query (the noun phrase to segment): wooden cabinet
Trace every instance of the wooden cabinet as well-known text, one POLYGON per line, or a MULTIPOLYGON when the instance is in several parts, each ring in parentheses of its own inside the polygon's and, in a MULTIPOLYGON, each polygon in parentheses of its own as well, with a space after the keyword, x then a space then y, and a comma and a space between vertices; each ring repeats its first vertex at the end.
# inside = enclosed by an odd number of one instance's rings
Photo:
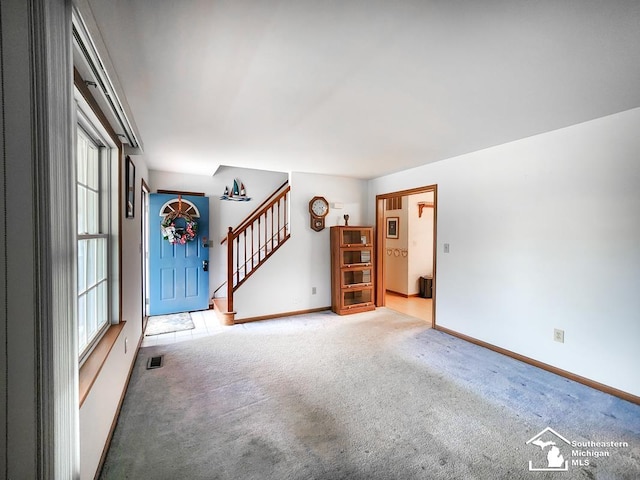
POLYGON ((366 311, 375 309, 374 244, 373 227, 345 226, 335 226, 330 229, 331 248, 332 310, 336 313, 341 315, 366 311))

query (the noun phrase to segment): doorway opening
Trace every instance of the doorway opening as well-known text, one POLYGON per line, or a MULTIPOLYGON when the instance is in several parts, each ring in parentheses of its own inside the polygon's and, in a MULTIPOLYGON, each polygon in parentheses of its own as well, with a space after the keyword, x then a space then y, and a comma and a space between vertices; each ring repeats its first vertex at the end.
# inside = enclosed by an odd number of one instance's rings
POLYGON ((436 294, 436 236, 437 214, 437 184, 413 189, 376 195, 376 306, 384 306, 424 320, 434 328, 436 324, 435 312, 436 294))

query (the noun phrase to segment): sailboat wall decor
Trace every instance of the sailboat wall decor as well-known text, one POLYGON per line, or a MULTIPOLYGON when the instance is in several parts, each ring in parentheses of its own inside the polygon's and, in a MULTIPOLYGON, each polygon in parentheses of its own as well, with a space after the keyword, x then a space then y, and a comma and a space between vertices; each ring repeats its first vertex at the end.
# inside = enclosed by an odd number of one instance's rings
POLYGON ((225 190, 223 194, 220 198, 221 200, 240 201, 249 201, 252 199, 246 196, 246 191, 245 187, 243 183, 238 181, 238 179, 234 179, 233 186, 232 190, 225 186, 225 190))

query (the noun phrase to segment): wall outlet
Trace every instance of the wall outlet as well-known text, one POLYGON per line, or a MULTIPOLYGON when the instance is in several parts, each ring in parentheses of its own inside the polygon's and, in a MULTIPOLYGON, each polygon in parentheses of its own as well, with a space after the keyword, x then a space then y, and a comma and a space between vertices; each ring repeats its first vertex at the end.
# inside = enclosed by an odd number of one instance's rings
POLYGON ((444 253, 449 253, 450 251, 450 247, 449 243, 445 243, 444 246, 444 253))
POLYGON ((129 338, 125 337, 124 344, 124 353, 126 354, 128 350, 128 339, 129 338))
POLYGON ((317 289, 316 287, 312 287, 312 295, 315 295, 317 293, 317 289))
POLYGON ((554 329, 554 341, 562 343, 564 343, 564 330, 558 329, 554 329))

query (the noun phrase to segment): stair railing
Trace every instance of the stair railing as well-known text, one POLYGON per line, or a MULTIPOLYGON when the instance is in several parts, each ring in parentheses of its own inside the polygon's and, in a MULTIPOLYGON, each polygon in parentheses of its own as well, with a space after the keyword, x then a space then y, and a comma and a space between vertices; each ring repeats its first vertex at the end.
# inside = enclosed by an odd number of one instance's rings
POLYGON ((235 228, 229 227, 227 235, 220 244, 227 242, 227 310, 233 313, 233 293, 290 237, 289 224, 289 203, 290 187, 286 181, 243 221, 235 228))

